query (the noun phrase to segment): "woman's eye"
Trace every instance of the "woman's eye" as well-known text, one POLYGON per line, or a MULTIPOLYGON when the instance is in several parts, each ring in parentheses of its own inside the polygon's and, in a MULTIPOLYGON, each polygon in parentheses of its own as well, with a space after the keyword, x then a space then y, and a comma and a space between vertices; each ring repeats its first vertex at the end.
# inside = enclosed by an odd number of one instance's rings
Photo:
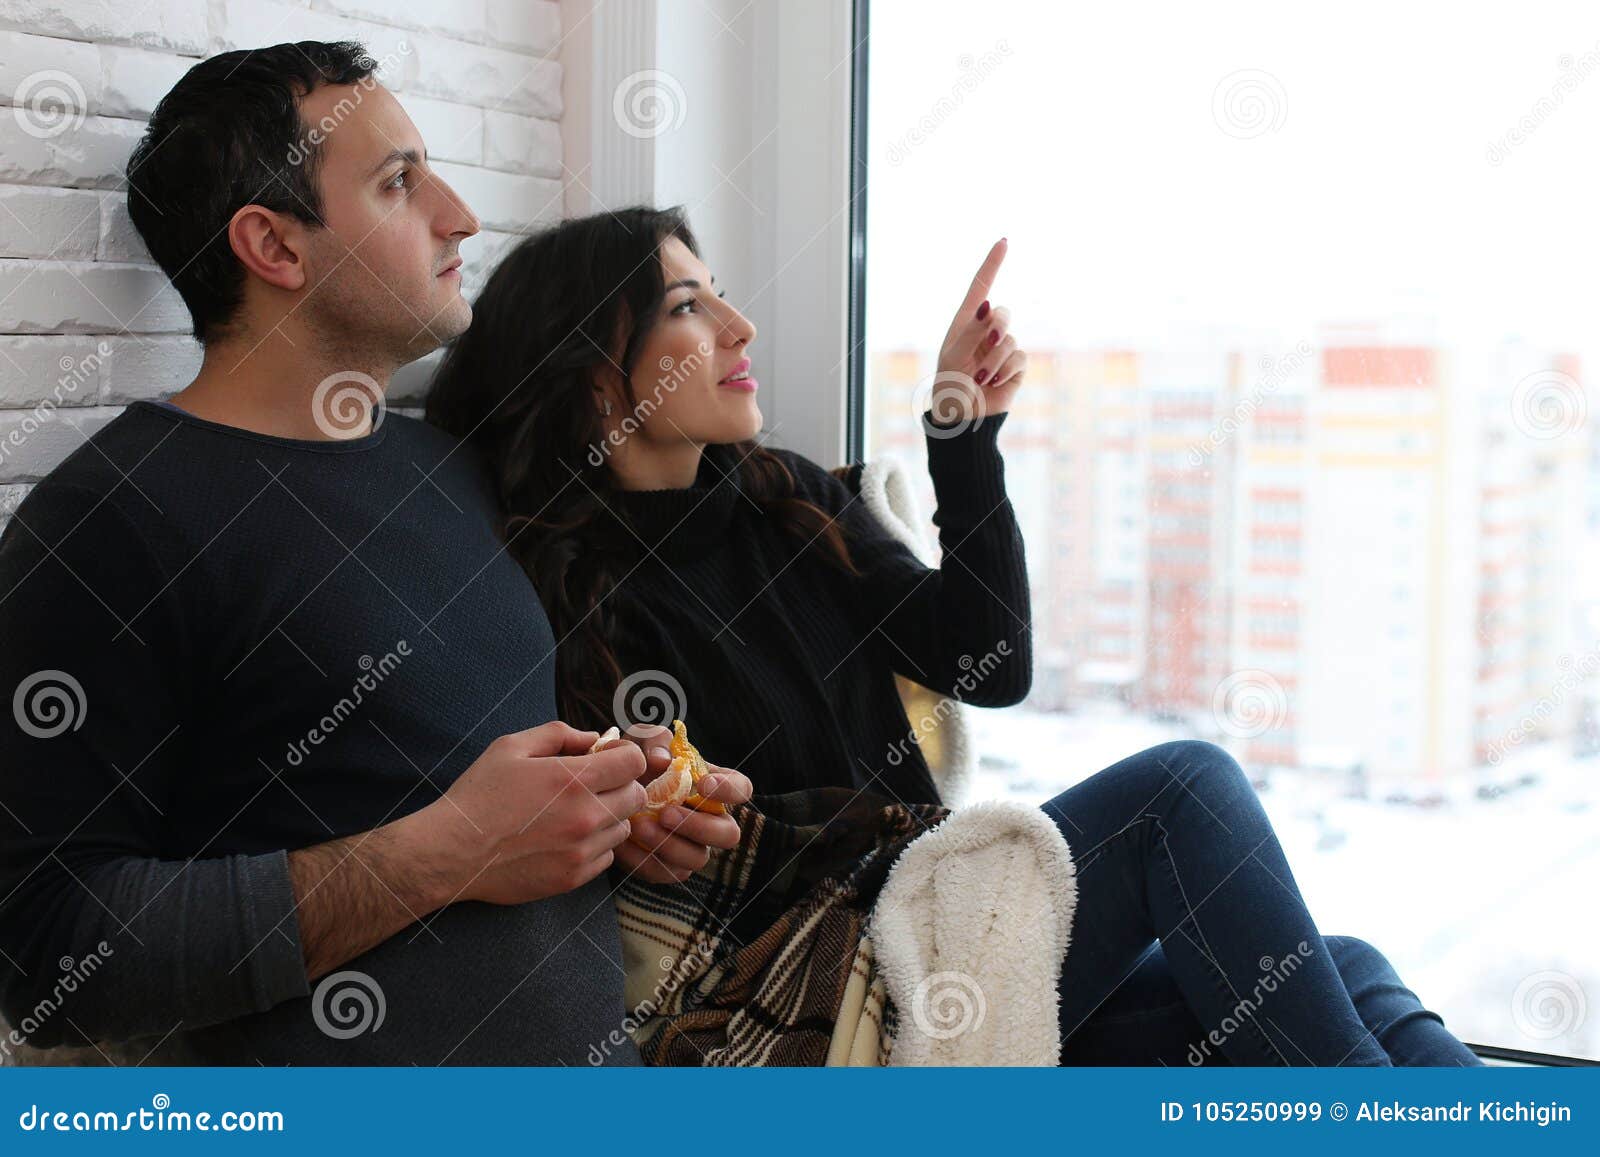
MULTIPOLYGON (((692 296, 683 300, 671 309, 669 313, 676 314, 682 311, 687 311, 692 312, 697 310, 697 300, 692 296)), ((717 299, 724 299, 726 296, 726 290, 719 290, 716 294, 717 299)))

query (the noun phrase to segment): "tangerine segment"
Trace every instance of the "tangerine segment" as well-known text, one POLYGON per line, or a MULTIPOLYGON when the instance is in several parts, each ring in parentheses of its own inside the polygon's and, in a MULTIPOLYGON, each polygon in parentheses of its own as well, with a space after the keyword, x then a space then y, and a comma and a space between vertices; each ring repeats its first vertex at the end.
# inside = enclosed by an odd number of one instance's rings
MULTIPOLYGON (((691 765, 688 760, 674 759, 667 769, 647 786, 647 802, 645 808, 636 814, 654 814, 667 804, 684 802, 692 792, 693 778, 691 765)), ((617 726, 611 726, 591 745, 590 753, 595 754, 625 741, 617 726)))
POLYGON ((698 765, 695 779, 704 773, 704 762, 698 751, 687 738, 686 726, 681 719, 674 719, 673 724, 673 737, 669 745, 671 753, 674 757, 688 759, 693 764, 698 765))
POLYGON ((669 804, 675 804, 685 802, 693 791, 693 780, 691 766, 687 760, 675 758, 664 771, 647 785, 646 811, 657 812, 669 804))
MULTIPOLYGON (((727 807, 719 801, 702 796, 695 789, 695 784, 709 772, 709 766, 687 737, 686 728, 681 720, 674 720, 674 735, 668 747, 673 757, 666 769, 648 784, 646 806, 638 814, 657 814, 669 804, 679 804, 705 813, 728 815, 727 807)), ((621 740, 619 730, 614 725, 598 738, 590 752, 597 752, 621 740)))

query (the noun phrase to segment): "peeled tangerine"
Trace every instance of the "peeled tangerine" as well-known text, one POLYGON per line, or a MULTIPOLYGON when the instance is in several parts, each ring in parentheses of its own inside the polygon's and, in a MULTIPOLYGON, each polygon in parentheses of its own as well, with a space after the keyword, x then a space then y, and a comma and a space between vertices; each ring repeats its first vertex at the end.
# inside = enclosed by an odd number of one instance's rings
MULTIPOLYGON (((679 804, 696 810, 718 814, 727 814, 725 806, 719 801, 701 796, 694 787, 710 770, 698 751, 688 740, 684 723, 680 720, 673 720, 674 735, 669 747, 673 760, 664 771, 647 785, 647 803, 644 811, 655 814, 669 804, 679 804)), ((615 726, 598 738, 591 750, 597 752, 621 740, 620 733, 615 726)))

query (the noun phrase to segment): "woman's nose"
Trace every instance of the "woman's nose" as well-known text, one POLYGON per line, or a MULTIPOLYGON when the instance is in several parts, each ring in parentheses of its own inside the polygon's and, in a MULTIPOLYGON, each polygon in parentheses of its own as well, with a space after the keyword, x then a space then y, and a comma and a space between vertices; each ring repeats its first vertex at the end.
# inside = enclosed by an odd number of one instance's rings
POLYGON ((733 309, 731 318, 725 327, 732 338, 732 344, 739 345, 747 345, 754 339, 757 331, 755 325, 746 318, 743 314, 733 309))

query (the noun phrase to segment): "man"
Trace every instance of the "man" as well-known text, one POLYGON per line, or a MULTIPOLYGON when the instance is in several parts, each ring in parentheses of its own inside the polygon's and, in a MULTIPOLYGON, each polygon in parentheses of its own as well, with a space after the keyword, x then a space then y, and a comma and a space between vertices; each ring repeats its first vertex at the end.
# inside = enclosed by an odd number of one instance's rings
MULTIPOLYGON (((118 1040, 161 1062, 246 1064, 578 1064, 624 1020, 620 948, 606 869, 679 880, 739 835, 731 818, 694 813, 673 833, 629 823, 666 752, 633 743, 588 755, 596 736, 554 720, 553 638, 536 593, 495 535, 496 494, 466 445, 380 405, 392 372, 465 330, 472 312, 460 293, 458 244, 479 229, 475 215, 429 167, 424 144, 358 44, 305 42, 221 55, 194 66, 160 104, 128 165, 130 217, 189 308, 205 356, 197 378, 165 403, 136 402, 33 488, 0 543, 0 687, 14 702, 0 730, 0 1007, 33 1046, 118 1040)), ((748 799, 746 778, 719 768, 716 799, 748 799)), ((630 1046, 608 1050, 607 1063, 639 1063, 630 1046)))

